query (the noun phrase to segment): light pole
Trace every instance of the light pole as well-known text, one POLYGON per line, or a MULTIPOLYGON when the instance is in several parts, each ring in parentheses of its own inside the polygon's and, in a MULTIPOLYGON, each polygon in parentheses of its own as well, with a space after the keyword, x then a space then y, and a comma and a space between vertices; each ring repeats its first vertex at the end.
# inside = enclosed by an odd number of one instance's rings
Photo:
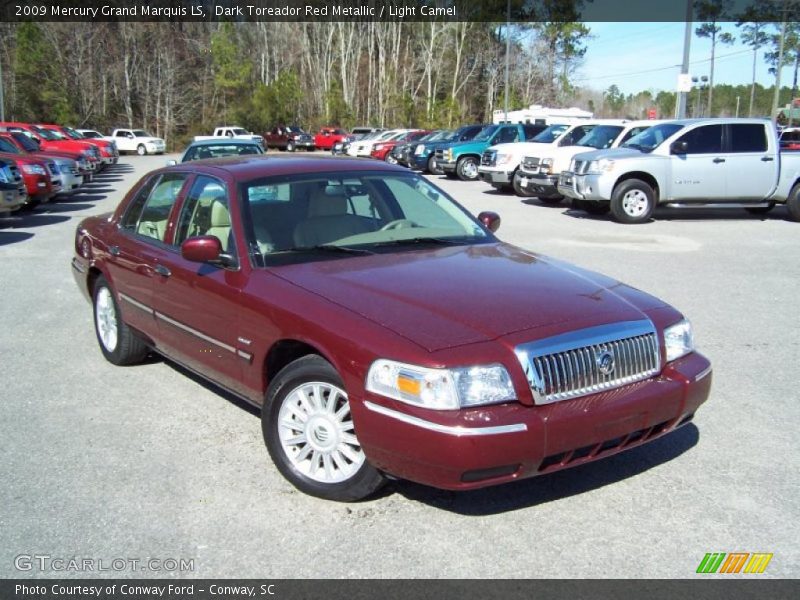
POLYGON ((504 122, 508 123, 509 101, 509 70, 510 48, 510 22, 511 0, 507 0, 507 11, 506 34, 505 70, 504 93, 504 122))
POLYGON ((4 104, 4 93, 3 78, 2 61, 2 57, 0 57, 0 122, 5 121, 4 104))
MULTIPOLYGON (((689 72, 690 47, 692 35, 692 0, 687 0, 686 22, 684 36, 684 40, 683 57, 681 69, 681 74, 686 76, 689 72)), ((677 111, 676 118, 681 119, 686 118, 688 92, 679 91, 678 96, 677 111)))

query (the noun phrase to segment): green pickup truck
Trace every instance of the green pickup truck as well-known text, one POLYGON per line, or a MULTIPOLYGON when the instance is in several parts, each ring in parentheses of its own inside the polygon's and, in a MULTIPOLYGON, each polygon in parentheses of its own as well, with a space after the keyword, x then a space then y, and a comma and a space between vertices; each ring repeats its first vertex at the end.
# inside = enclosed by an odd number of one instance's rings
POLYGON ((481 132, 471 140, 460 142, 454 142, 436 150, 436 163, 444 172, 447 177, 452 178, 457 177, 464 181, 473 181, 478 179, 478 169, 483 151, 490 146, 498 144, 530 140, 542 130, 542 126, 531 124, 494 124, 485 126, 481 132))

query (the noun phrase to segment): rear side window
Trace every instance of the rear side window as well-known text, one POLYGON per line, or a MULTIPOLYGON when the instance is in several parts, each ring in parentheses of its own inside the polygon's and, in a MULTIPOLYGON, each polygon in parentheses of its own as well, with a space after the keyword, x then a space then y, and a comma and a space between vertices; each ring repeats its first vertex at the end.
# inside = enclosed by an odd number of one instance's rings
POLYGON ((493 141, 494 144, 509 143, 516 142, 518 138, 518 131, 516 127, 503 127, 499 132, 493 141))
POLYGON ((730 136, 731 152, 737 153, 758 152, 765 152, 767 149, 767 141, 765 127, 760 124, 730 124, 730 136))
POLYGON ((542 125, 538 125, 524 124, 523 129, 525 136, 525 140, 528 141, 532 140, 535 136, 542 132, 546 127, 542 125))
POLYGON ((679 140, 687 142, 687 149, 686 154, 701 154, 722 153, 722 139, 723 125, 705 125, 692 130, 683 135, 679 140))

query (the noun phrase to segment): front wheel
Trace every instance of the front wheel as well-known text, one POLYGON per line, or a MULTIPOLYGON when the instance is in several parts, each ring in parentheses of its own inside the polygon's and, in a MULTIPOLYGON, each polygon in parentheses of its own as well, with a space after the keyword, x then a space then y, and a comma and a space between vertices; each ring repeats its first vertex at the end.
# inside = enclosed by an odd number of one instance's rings
POLYGON ((437 162, 435 156, 431 155, 427 162, 427 169, 430 174, 435 175, 444 175, 444 170, 439 167, 437 162))
POLYGON ((398 164, 398 159, 394 156, 393 156, 391 152, 390 152, 385 155, 384 161, 389 164, 396 165, 398 164))
POLYGON ((348 397, 341 378, 332 365, 318 355, 309 355, 292 362, 281 371, 270 384, 262 413, 262 430, 269 454, 282 475, 301 491, 314 496, 337 501, 351 502, 363 499, 377 491, 385 482, 383 475, 369 464, 356 436, 348 397))
POLYGON ((513 180, 513 187, 514 191, 518 196, 528 198, 535 197, 536 193, 532 191, 528 186, 524 187, 521 185, 521 181, 520 177, 515 176, 513 180))
POLYGON ((143 361, 148 351, 146 344, 123 322, 113 291, 105 278, 101 275, 94 284, 94 322, 97 339, 104 357, 111 363, 119 366, 133 364, 143 361))
POLYGON ((478 179, 478 166, 476 158, 467 156, 469 157, 463 157, 458 160, 456 168, 456 173, 459 179, 463 181, 474 181, 478 179))
POLYGON ((629 179, 619 184, 614 190, 610 204, 610 211, 616 221, 627 224, 640 224, 649 221, 655 209, 655 193, 652 187, 645 182, 637 179, 629 179))
POLYGON ((289 152, 294 152, 295 150, 295 146, 293 142, 288 142, 286 146, 286 151, 289 152))
POLYGON ((141 144, 140 143, 137 147, 137 153, 139 156, 143 156, 147 154, 147 151, 145 145, 141 144))

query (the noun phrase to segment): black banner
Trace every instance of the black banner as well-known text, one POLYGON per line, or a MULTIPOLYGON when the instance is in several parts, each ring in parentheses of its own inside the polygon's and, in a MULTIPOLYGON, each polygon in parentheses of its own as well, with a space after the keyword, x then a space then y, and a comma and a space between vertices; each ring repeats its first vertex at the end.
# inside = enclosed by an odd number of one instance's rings
MULTIPOLYGON (((486 600, 491 599, 514 600, 591 600, 602 598, 648 600, 673 600, 681 598, 700 598, 714 600, 793 600, 800 597, 799 580, 765 580, 728 576, 724 578, 684 580, 346 580, 231 580, 138 580, 132 579, 104 580, 56 579, 44 580, 0 580, 0 598, 7 600, 244 600, 248 598, 283 600, 451 600, 486 600)), ((510 561, 519 559, 509 556, 510 561)))
MULTIPOLYGON (((244 22, 267 21, 422 21, 545 22, 615 22, 686 21, 688 4, 683 0, 513 0, 40 0, 0 0, 0 21, 62 21, 85 22, 108 21, 231 21, 244 22)), ((758 10, 741 20, 800 21, 800 5, 794 1, 759 5, 758 10)), ((731 0, 727 12, 716 21, 737 21, 746 8, 755 4, 752 0, 731 0)))

